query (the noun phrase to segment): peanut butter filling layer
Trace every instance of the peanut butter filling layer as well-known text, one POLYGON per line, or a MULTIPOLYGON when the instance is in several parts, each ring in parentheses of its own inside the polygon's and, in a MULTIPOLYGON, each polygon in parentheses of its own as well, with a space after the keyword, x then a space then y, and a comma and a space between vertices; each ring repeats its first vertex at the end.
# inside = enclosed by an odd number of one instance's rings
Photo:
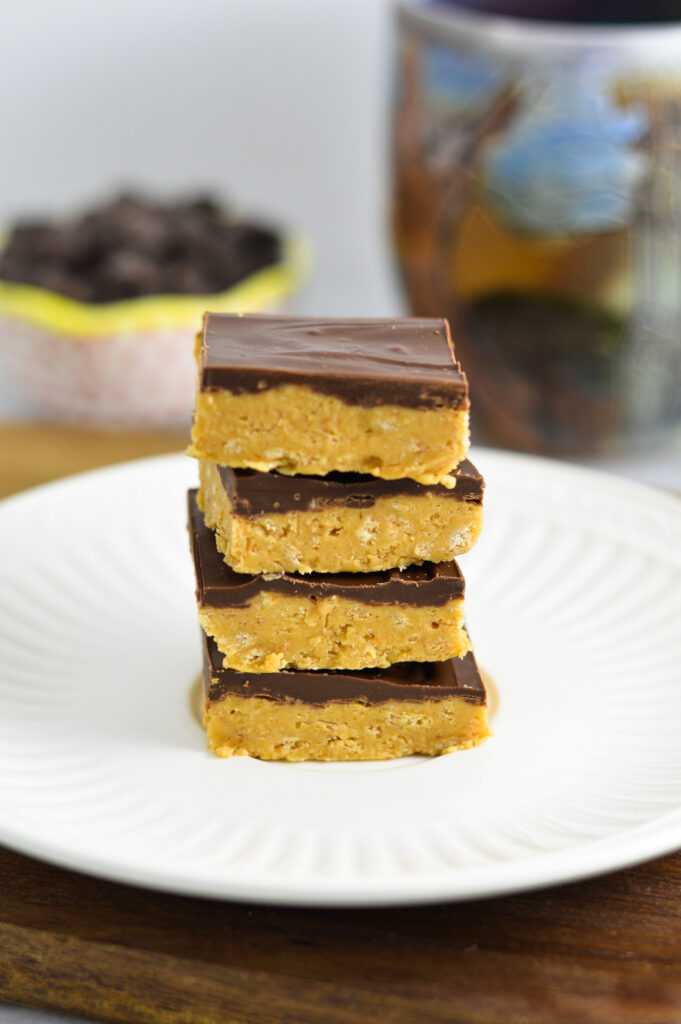
POLYGON ((441 606, 372 605, 335 596, 312 600, 265 591, 257 594, 246 607, 199 607, 199 620, 206 633, 213 637, 224 658, 223 667, 245 672, 276 672, 286 668, 307 669, 361 669, 408 661, 440 661, 463 656, 471 648, 463 621, 463 599, 452 600, 441 606))
POLYGON ((289 384, 260 391, 236 394, 226 390, 198 391, 189 455, 238 468, 250 468, 263 472, 274 470, 287 474, 325 475, 332 472, 359 472, 385 479, 409 478, 425 484, 453 485, 449 473, 465 458, 468 447, 468 408, 413 408, 389 404, 373 406, 352 405, 335 396, 315 391, 305 385, 289 384))
POLYGON ((438 755, 476 746, 489 736, 486 707, 455 697, 431 702, 390 700, 375 706, 359 702, 331 703, 323 706, 281 703, 257 697, 251 698, 227 694, 219 701, 205 703, 204 720, 210 749, 218 756, 248 755, 267 760, 306 761, 378 760, 415 754, 438 755))

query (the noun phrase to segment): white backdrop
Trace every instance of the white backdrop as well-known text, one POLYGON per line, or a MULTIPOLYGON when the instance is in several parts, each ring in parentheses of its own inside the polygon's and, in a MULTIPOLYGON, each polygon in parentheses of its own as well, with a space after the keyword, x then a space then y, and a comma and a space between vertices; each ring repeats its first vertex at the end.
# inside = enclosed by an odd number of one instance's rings
POLYGON ((5 0, 0 38, 1 151, 0 170, 0 224, 18 214, 77 207, 128 182, 171 193, 203 185, 308 233, 317 248, 317 273, 304 301, 312 312, 391 312, 395 299, 390 287, 383 240, 386 119, 384 113, 389 76, 390 0, 162 0, 5 0))

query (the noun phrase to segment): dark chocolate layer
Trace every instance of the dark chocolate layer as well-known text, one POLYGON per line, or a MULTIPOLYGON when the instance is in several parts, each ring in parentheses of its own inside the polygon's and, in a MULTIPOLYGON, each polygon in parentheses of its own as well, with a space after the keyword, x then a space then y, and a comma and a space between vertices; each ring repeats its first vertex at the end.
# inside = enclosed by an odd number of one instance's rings
POLYGON ((226 389, 234 393, 253 393, 288 384, 302 385, 312 390, 337 397, 349 404, 371 407, 389 404, 415 408, 468 408, 467 381, 455 359, 447 321, 431 319, 362 320, 358 319, 340 320, 252 315, 233 315, 205 313, 200 357, 200 390, 226 389))
POLYGON ((454 488, 450 489, 441 484, 425 485, 409 479, 385 480, 366 474, 333 472, 325 476, 288 476, 274 472, 265 473, 216 465, 224 488, 228 495, 233 513, 242 517, 253 517, 261 515, 306 510, 332 505, 350 508, 369 508, 380 498, 402 496, 423 496, 429 493, 455 500, 478 504, 482 503, 485 481, 470 461, 464 460, 450 476, 455 482, 454 488))
POLYGON ((373 705, 395 700, 425 702, 456 698, 475 704, 484 704, 486 700, 485 690, 472 652, 463 658, 433 663, 401 663, 385 669, 366 669, 355 671, 285 671, 261 674, 236 672, 222 668, 223 656, 212 639, 202 633, 203 645, 205 695, 209 702, 216 702, 228 694, 244 697, 264 698, 279 703, 302 703, 322 707, 328 704, 358 702, 373 705))
POLYGON ((204 518, 196 503, 196 490, 188 493, 189 523, 197 586, 197 601, 201 607, 245 607, 260 592, 275 592, 312 601, 333 596, 372 605, 443 606, 450 600, 464 597, 464 579, 455 561, 411 567, 401 571, 397 569, 366 573, 254 575, 235 573, 224 561, 217 549, 213 532, 205 525, 204 518))

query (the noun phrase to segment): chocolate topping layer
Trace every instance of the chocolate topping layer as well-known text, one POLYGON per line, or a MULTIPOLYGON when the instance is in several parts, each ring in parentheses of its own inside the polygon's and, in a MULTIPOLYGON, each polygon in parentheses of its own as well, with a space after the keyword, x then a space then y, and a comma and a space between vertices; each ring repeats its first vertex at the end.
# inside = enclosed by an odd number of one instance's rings
POLYGON ((292 384, 337 397, 349 404, 371 407, 389 404, 423 409, 468 407, 467 381, 455 359, 447 320, 430 319, 349 319, 341 320, 253 315, 232 315, 205 313, 199 360, 201 391, 224 389, 236 394, 249 393, 292 384))
POLYGON ((330 505, 343 506, 349 508, 367 508, 373 506, 378 498, 402 495, 419 496, 433 493, 449 499, 482 504, 485 481, 470 461, 464 460, 450 476, 455 482, 454 488, 449 489, 440 484, 425 485, 409 479, 385 480, 366 474, 333 472, 325 476, 288 476, 274 472, 264 473, 246 469, 234 469, 221 465, 217 467, 223 486, 229 497, 233 513, 242 517, 248 517, 313 509, 330 505))
POLYGON ((205 525, 204 518, 196 503, 196 490, 188 493, 189 523, 197 586, 197 601, 203 607, 245 607, 260 592, 274 592, 313 600, 334 596, 373 605, 443 606, 450 600, 464 597, 464 579, 455 561, 410 567, 402 571, 397 569, 366 573, 307 574, 255 575, 235 573, 224 561, 217 549, 213 532, 205 525))
POLYGON ((222 668, 223 656, 212 639, 202 633, 204 649, 204 687, 208 702, 218 701, 227 694, 268 699, 280 703, 303 703, 320 707, 332 703, 360 702, 373 705, 395 700, 425 702, 456 698, 475 704, 486 703, 485 691, 473 654, 469 652, 464 658, 432 663, 405 662, 382 669, 366 669, 355 671, 286 671, 258 674, 236 672, 222 668))

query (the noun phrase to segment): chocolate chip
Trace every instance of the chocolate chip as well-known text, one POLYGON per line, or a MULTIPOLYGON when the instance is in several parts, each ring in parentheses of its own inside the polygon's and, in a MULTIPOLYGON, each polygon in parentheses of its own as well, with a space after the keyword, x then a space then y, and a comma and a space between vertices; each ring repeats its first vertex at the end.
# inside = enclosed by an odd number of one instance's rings
POLYGON ((210 196, 200 195, 169 204, 126 192, 103 206, 88 211, 75 219, 56 224, 45 221, 24 221, 16 224, 0 257, 0 279, 40 286, 87 302, 98 303, 155 294, 208 294, 223 291, 250 274, 281 259, 280 237, 273 231, 257 224, 236 220, 210 196))

